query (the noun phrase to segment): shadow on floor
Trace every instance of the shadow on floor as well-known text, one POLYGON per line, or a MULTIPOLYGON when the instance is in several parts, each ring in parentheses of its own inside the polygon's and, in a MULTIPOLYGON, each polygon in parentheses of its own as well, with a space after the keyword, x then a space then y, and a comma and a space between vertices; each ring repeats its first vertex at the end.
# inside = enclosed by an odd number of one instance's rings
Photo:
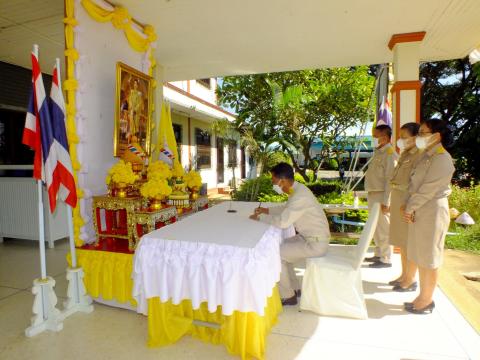
POLYGON ((391 292, 392 290, 392 286, 385 283, 363 281, 363 289, 365 294, 373 294, 378 293, 391 292))
POLYGON ((394 304, 387 304, 375 299, 365 299, 369 319, 381 319, 386 316, 409 315, 404 309, 404 305, 394 304))

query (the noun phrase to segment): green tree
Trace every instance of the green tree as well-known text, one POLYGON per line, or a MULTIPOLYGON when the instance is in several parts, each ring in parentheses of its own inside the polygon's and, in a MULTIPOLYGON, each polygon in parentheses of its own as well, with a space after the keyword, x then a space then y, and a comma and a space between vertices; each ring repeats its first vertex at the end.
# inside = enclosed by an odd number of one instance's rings
POLYGON ((324 144, 321 158, 328 158, 336 147, 340 135, 344 134, 346 129, 368 120, 371 106, 370 100, 373 89, 374 79, 368 72, 368 67, 357 67, 353 68, 340 68, 320 70, 312 70, 231 77, 226 77, 217 90, 220 103, 234 109, 238 115, 237 120, 237 127, 261 144, 268 144, 264 151, 273 151, 277 145, 288 154, 295 169, 307 180, 306 170, 310 169, 316 172, 319 162, 311 157, 311 147, 315 139, 321 139, 324 144), (298 158, 298 153, 303 156, 303 165, 298 158))
POLYGON ((457 175, 468 184, 471 180, 480 181, 480 158, 478 154, 480 143, 480 63, 472 67, 467 58, 455 60, 425 63, 420 66, 420 75, 423 83, 422 90, 422 100, 421 109, 422 119, 435 118, 440 118, 448 122, 453 130, 454 140, 453 145, 450 151, 456 160, 457 175))

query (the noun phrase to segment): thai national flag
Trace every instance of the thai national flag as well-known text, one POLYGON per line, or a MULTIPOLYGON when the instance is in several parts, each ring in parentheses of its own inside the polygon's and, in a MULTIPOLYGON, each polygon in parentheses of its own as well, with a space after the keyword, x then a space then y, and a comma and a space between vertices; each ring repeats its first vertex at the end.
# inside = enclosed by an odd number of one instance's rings
POLYGON ((57 158, 57 163, 54 172, 54 178, 59 180, 54 182, 55 190, 61 199, 73 208, 77 205, 77 197, 73 169, 71 159, 69 153, 69 149, 65 125, 65 104, 62 92, 60 88, 60 75, 59 70, 55 64, 53 72, 52 86, 50 96, 50 111, 51 115, 54 144, 57 158))
POLYGON ((54 176, 54 172, 57 161, 49 108, 46 97, 45 90, 38 60, 35 54, 32 53, 32 90, 25 125, 23 137, 23 143, 29 146, 35 151, 34 164, 34 178, 43 180, 47 188, 51 213, 55 210, 58 185, 58 179, 54 176))

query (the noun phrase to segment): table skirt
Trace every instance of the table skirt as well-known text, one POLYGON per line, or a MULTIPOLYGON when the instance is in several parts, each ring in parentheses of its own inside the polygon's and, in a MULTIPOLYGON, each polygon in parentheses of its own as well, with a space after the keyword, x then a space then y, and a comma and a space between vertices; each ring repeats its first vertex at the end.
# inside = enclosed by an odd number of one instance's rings
MULTIPOLYGON (((96 298, 101 297, 106 300, 114 300, 120 303, 129 303, 133 306, 136 306, 136 300, 132 297, 133 283, 132 277, 133 263, 133 254, 120 253, 94 250, 76 249, 77 260, 78 266, 82 267, 84 272, 84 284, 87 292, 91 297, 96 298)), ((67 258, 68 264, 71 265, 71 257, 69 252, 67 258)))
MULTIPOLYGON (((218 306, 215 312, 209 312, 207 302, 201 303, 199 309, 193 309, 191 300, 183 300, 178 305, 172 304, 171 300, 162 303, 158 297, 148 299, 148 346, 155 347, 173 344, 184 335, 189 335, 214 344, 223 344, 231 354, 237 355, 244 359, 254 358, 259 359, 264 359, 266 337, 271 329, 275 324, 282 307, 277 286, 272 289, 271 296, 267 299, 267 303, 263 317, 254 312, 244 312, 234 311, 230 316, 223 315, 221 306, 218 306), (193 319, 217 324, 218 328, 195 325, 193 319)), ((136 306, 136 302, 132 295, 133 281, 131 276, 133 268, 133 254, 120 253, 92 250, 76 249, 78 265, 84 269, 84 282, 87 293, 94 298, 100 297, 106 300, 111 300, 136 306)), ((71 266, 71 256, 67 253, 67 261, 71 266)))
POLYGON ((193 309, 191 300, 184 300, 176 306, 170 301, 161 303, 159 297, 148 298, 148 346, 155 347, 173 344, 184 335, 188 334, 207 342, 225 345, 229 353, 240 356, 244 359, 254 358, 259 359, 264 359, 266 337, 272 327, 276 323, 278 314, 283 311, 277 286, 272 289, 272 294, 268 299, 263 317, 254 312, 242 312, 234 311, 232 315, 227 316, 222 314, 221 306, 218 307, 216 312, 208 312, 208 304, 205 302, 201 304, 199 309, 193 309), (194 324, 194 320, 218 324, 218 328, 207 327, 194 324))

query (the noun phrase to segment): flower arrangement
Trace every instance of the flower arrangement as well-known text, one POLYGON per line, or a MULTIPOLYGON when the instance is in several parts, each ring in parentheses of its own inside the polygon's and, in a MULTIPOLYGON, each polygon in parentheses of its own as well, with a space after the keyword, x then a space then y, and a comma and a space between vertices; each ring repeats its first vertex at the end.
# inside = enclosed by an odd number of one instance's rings
POLYGON ((172 172, 170 168, 165 162, 161 161, 155 161, 151 163, 150 163, 148 167, 147 174, 147 179, 151 179, 154 178, 166 180, 171 178, 172 176, 172 172))
POLYGON ((196 171, 192 170, 183 176, 183 179, 186 185, 189 189, 196 189, 200 188, 202 184, 202 180, 200 174, 196 171))
POLYGON ((172 190, 168 183, 165 179, 161 179, 155 176, 154 176, 141 186, 140 192, 143 197, 149 198, 160 199, 165 197, 171 194, 172 190))
POLYGON ((172 173, 173 177, 180 178, 185 174, 185 172, 182 166, 178 161, 174 161, 174 163, 172 169, 172 173))
POLYGON ((108 172, 106 179, 106 184, 108 185, 112 182, 115 184, 134 184, 138 177, 133 171, 131 162, 126 162, 120 159, 117 163, 112 166, 108 172))

